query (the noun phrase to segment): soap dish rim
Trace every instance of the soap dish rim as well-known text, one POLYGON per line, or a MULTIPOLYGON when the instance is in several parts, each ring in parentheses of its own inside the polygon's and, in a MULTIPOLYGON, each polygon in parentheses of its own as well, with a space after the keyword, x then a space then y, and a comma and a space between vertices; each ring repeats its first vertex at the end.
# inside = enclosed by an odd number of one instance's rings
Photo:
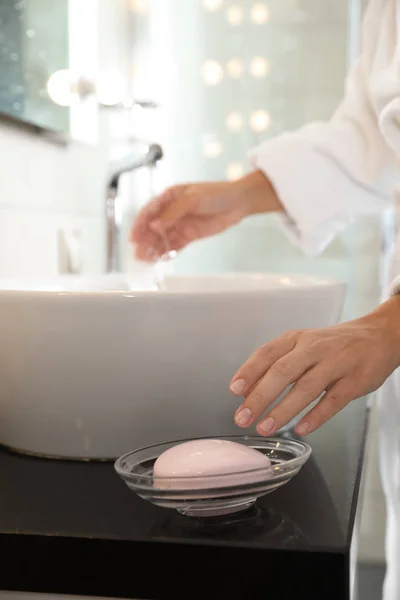
MULTIPOLYGON (((285 471, 296 472, 308 461, 312 453, 312 447, 304 441, 285 437, 280 437, 240 436, 205 436, 197 438, 182 439, 145 446, 125 453, 115 461, 114 466, 116 473, 126 482, 131 479, 136 482, 140 478, 140 487, 148 485, 148 489, 162 492, 167 490, 162 487, 154 486, 154 474, 149 475, 132 473, 121 465, 128 459, 143 452, 164 446, 166 451, 171 447, 195 440, 201 441, 214 439, 232 441, 239 443, 246 441, 247 446, 258 450, 257 446, 277 445, 282 444, 286 446, 290 445, 302 451, 298 456, 275 465, 259 467, 255 469, 250 469, 220 474, 166 477, 157 475, 157 480, 165 484, 181 482, 198 482, 211 483, 216 480, 220 481, 219 489, 232 487, 232 478, 250 475, 265 475, 270 481, 277 480, 282 476, 282 467, 285 471), (224 481, 229 482, 225 487, 224 481)), ((182 488, 175 490, 180 492, 189 491, 194 492, 193 488, 182 488)), ((203 491, 215 489, 215 487, 208 488, 204 486, 203 491)))

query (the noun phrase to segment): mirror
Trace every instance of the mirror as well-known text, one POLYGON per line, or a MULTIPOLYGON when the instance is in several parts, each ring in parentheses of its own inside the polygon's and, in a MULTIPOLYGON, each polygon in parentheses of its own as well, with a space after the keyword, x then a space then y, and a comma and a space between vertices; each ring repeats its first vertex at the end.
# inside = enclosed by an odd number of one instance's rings
POLYGON ((0 82, 0 111, 4 114, 48 130, 69 133, 69 109, 54 103, 49 96, 47 89, 47 82, 51 73, 68 67, 68 0, 0 0, 0 71, 2 75, 0 82))
POLYGON ((96 67, 97 53, 97 20, 98 0, 87 0, 83 3, 75 0, 0 0, 0 115, 35 126, 43 130, 71 138, 87 141, 96 141, 96 102, 91 98, 79 99, 75 104, 63 99, 65 80, 55 79, 57 97, 52 96, 49 84, 56 74, 72 75, 82 69, 92 69, 96 67))

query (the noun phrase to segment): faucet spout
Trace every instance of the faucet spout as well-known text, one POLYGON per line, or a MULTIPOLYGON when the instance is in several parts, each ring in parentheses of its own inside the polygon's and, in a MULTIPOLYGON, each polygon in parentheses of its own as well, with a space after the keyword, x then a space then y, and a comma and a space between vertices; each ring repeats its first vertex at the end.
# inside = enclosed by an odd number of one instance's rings
POLYGON ((108 273, 120 271, 121 269, 119 247, 122 219, 122 212, 120 208, 118 194, 119 180, 122 174, 136 170, 143 167, 153 168, 163 157, 163 149, 157 144, 149 144, 144 153, 139 154, 136 152, 130 153, 120 160, 115 162, 111 165, 107 187, 106 217, 107 221, 107 246, 106 269, 108 273))
POLYGON ((136 152, 132 152, 121 159, 112 163, 110 171, 109 186, 118 188, 119 179, 122 174, 133 171, 145 166, 151 167, 156 165, 158 161, 163 158, 163 151, 160 145, 156 144, 150 144, 142 155, 136 152))

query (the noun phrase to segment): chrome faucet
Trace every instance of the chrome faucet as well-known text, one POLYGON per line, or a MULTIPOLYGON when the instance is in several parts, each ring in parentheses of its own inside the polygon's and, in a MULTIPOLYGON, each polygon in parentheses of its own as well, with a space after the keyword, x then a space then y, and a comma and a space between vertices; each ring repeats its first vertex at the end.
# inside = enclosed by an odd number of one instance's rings
POLYGON ((106 207, 107 229, 107 246, 106 269, 108 273, 121 271, 120 250, 120 237, 122 221, 122 211, 118 197, 119 179, 122 174, 136 170, 143 167, 153 168, 163 156, 163 149, 157 144, 152 144, 147 146, 144 152, 140 154, 134 152, 127 155, 122 159, 112 164, 111 167, 107 185, 107 202, 106 207))

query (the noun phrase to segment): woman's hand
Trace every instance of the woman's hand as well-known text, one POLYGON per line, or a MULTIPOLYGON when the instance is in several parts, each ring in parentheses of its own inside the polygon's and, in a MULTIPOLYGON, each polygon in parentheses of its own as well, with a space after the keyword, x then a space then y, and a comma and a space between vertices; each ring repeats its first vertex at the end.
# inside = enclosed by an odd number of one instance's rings
POLYGON ((332 327, 322 329, 290 332, 272 341, 256 351, 238 371, 231 382, 231 391, 236 395, 244 396, 244 401, 235 414, 235 423, 241 427, 247 427, 259 419, 289 385, 294 384, 283 400, 258 422, 257 431, 261 436, 271 435, 289 422, 323 394, 321 399, 302 419, 295 429, 299 435, 306 435, 317 429, 353 400, 378 389, 400 364, 400 296, 396 296, 365 317, 332 327))
POLYGON ((167 249, 180 250, 191 242, 217 234, 238 223, 245 217, 260 212, 268 212, 278 210, 282 208, 268 179, 260 171, 256 171, 236 182, 202 183, 176 186, 168 189, 143 208, 133 224, 130 240, 135 246, 135 254, 138 259, 150 262, 157 260, 167 249))

